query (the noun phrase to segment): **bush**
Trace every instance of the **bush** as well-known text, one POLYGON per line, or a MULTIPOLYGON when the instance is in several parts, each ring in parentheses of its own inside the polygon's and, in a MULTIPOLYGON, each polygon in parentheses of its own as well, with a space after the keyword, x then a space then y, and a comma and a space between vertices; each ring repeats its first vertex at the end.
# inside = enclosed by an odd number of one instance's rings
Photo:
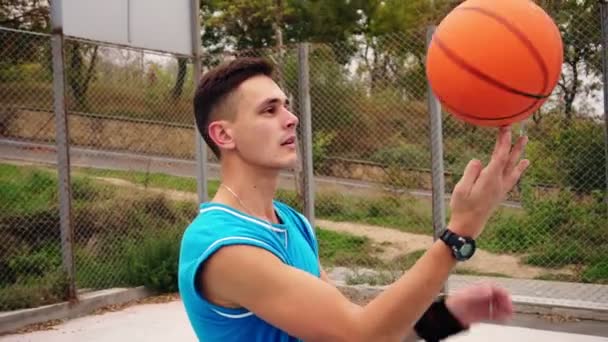
POLYGON ((579 241, 566 240, 564 238, 563 240, 540 246, 540 251, 532 254, 526 257, 525 261, 527 264, 544 267, 561 267, 566 265, 579 264, 583 264, 589 261, 588 251, 585 245, 579 241))
POLYGON ((489 222, 488 227, 484 232, 483 237, 479 242, 481 248, 487 249, 494 252, 505 253, 520 253, 528 251, 532 247, 542 243, 546 235, 539 235, 537 231, 532 227, 528 226, 529 222, 525 217, 504 216, 499 213, 489 222))
POLYGON ((606 229, 608 225, 608 218, 602 196, 597 196, 589 198, 581 198, 571 191, 565 190, 560 192, 553 198, 539 198, 534 196, 528 185, 524 183, 523 200, 523 206, 526 212, 505 216, 499 214, 492 218, 480 242, 480 247, 499 252, 507 252, 528 253, 524 261, 529 264, 547 267, 559 267, 572 264, 584 265, 608 258, 606 247, 608 236, 606 229))
POLYGON ((50 304, 64 299, 67 287, 67 279, 61 267, 61 252, 58 244, 56 245, 46 245, 36 250, 29 248, 20 250, 18 254, 12 256, 7 262, 8 268, 3 276, 4 280, 0 286, 0 311, 7 310, 14 310, 50 304), (5 279, 6 274, 10 274, 12 279, 5 279))
POLYGON ((561 120, 555 120, 543 122, 543 126, 532 126, 530 130, 531 141, 526 149, 527 156, 531 161, 531 166, 525 176, 531 183, 550 184, 570 188, 577 193, 588 194, 595 190, 606 191, 606 158, 604 141, 603 124, 580 118, 576 118, 567 124, 561 120))
POLYGON ((29 249, 23 250, 17 255, 11 258, 8 263, 11 270, 17 277, 17 282, 21 281, 21 279, 33 277, 42 277, 50 271, 59 269, 61 266, 61 252, 59 244, 55 245, 47 245, 35 251, 29 249))
POLYGON ((412 168, 429 168, 431 164, 430 161, 430 151, 426 145, 408 144, 402 143, 396 146, 391 146, 385 147, 379 150, 370 157, 371 161, 372 161, 387 165, 397 165, 401 167, 412 168))
POLYGON ((589 193, 594 190, 606 191, 606 158, 603 129, 601 125, 592 122, 582 121, 573 124, 559 133, 557 141, 557 147, 556 151, 560 152, 557 171, 563 173, 565 185, 571 187, 578 192, 589 193))
POLYGON ((313 163, 314 171, 318 173, 324 171, 324 162, 327 157, 329 147, 333 141, 336 135, 335 133, 328 133, 324 131, 321 131, 314 133, 312 145, 313 153, 313 163))
POLYGON ((0 287, 0 311, 5 311, 36 307, 55 303, 65 299, 67 292, 67 278, 63 272, 59 270, 46 273, 43 277, 33 277, 25 279, 18 283, 4 287, 0 287))
POLYGON ((181 231, 174 229, 161 230, 157 235, 148 235, 141 241, 132 241, 126 253, 127 281, 132 285, 136 286, 143 285, 148 288, 160 292, 178 292, 178 265, 180 246, 181 231))
POLYGON ((345 215, 347 212, 346 198, 339 193, 319 192, 316 194, 315 205, 315 213, 320 217, 324 217, 328 218, 340 216, 345 215))

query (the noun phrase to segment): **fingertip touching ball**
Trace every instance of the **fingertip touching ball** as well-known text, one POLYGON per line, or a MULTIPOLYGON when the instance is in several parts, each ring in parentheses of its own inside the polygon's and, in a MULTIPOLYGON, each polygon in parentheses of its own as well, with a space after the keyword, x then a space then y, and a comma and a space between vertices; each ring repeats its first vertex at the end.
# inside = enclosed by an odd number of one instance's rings
POLYGON ((427 53, 426 72, 432 90, 447 112, 464 121, 479 126, 503 126, 525 120, 544 104, 559 80, 563 61, 563 43, 559 30, 553 20, 545 11, 530 0, 469 0, 462 3, 446 16, 436 28, 427 53))

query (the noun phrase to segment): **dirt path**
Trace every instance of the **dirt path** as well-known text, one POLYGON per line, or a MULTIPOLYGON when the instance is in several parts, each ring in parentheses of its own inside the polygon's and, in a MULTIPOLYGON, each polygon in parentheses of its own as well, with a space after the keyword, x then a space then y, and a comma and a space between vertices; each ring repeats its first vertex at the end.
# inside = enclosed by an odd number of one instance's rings
MULTIPOLYGON (((381 245, 383 251, 377 256, 384 260, 389 261, 398 256, 403 255, 419 250, 426 250, 433 244, 432 236, 404 232, 394 229, 349 222, 337 222, 317 219, 316 223, 319 227, 337 232, 349 233, 354 235, 368 237, 376 244, 381 245)), ((474 258, 465 263, 459 264, 457 268, 486 273, 497 273, 516 278, 532 279, 543 274, 551 273, 556 274, 572 274, 569 269, 546 269, 522 264, 519 258, 514 256, 495 254, 478 249, 474 258)), ((95 177, 97 180, 123 187, 130 187, 153 193, 162 194, 173 200, 188 201, 197 201, 197 195, 193 193, 166 189, 144 187, 122 179, 99 177, 95 177)))
MULTIPOLYGON (((433 241, 432 236, 404 232, 389 228, 348 222, 338 222, 323 220, 316 220, 316 224, 323 228, 338 232, 348 233, 369 238, 377 244, 381 244, 384 251, 378 256, 385 260, 390 260, 397 256, 407 254, 419 250, 426 250, 432 245, 433 241)), ((520 262, 519 258, 509 255, 494 254, 483 250, 478 249, 474 258, 464 263, 458 265, 459 268, 478 272, 503 274, 515 278, 520 278, 531 279, 547 272, 568 274, 572 272, 567 269, 549 270, 538 267, 525 265, 520 262)))

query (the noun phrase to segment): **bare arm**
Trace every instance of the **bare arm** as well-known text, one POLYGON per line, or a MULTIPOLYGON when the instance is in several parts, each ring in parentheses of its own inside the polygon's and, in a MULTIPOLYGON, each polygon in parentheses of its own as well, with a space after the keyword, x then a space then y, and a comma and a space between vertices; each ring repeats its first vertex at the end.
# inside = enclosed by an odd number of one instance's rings
MULTIPOLYGON (((327 274, 327 273, 319 263, 319 267, 321 271, 321 280, 331 285, 335 286, 335 284, 327 274)), ((409 337, 416 336, 416 333, 415 333, 413 328, 407 332, 407 336, 409 337)), ((406 341, 400 338, 398 338, 399 342, 403 342, 406 341)), ((451 304, 450 301, 452 299, 451 297, 449 301, 448 299, 448 305, 451 304)), ((411 339, 407 339, 408 342, 411 339)))
POLYGON ((292 335, 308 341, 398 341, 410 334, 413 325, 435 298, 455 263, 447 247, 441 243, 437 243, 427 251, 410 271, 367 305, 363 308, 351 302, 332 285, 307 273, 284 264, 272 254, 256 247, 242 246, 223 247, 209 261, 201 274, 204 286, 213 297, 236 303, 250 310, 263 319, 292 335))

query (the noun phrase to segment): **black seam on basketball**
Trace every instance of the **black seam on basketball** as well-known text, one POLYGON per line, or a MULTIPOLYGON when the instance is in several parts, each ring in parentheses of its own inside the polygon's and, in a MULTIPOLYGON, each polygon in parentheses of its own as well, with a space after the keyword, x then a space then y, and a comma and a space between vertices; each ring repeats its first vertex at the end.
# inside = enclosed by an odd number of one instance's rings
MULTIPOLYGON (((451 104, 450 105, 451 109, 457 112, 457 114, 463 116, 482 121, 496 121, 515 118, 523 114, 532 108, 537 105, 540 100, 541 99, 537 99, 532 102, 532 104, 527 107, 519 112, 515 114, 510 114, 506 116, 498 117, 481 117, 476 115, 470 114, 457 108, 451 104)), ((443 97, 438 93, 434 93, 435 97, 442 103, 447 103, 443 97)), ((432 83, 431 86, 432 89, 432 83)))
MULTIPOLYGON (((547 91, 548 81, 548 70, 544 60, 534 45, 523 32, 519 30, 516 26, 500 15, 486 9, 478 7, 461 7, 456 10, 463 10, 474 11, 484 15, 493 19, 504 26, 508 30, 516 36, 524 45, 529 51, 532 55, 540 67, 543 75, 543 92, 547 91)), ((547 97, 551 94, 544 96, 547 97)))
MULTIPOLYGON (((434 35, 433 40, 437 45, 446 55, 450 59, 459 66, 478 78, 505 91, 526 97, 538 99, 548 98, 551 94, 544 95, 542 94, 534 94, 522 91, 512 87, 488 75, 471 65, 444 44, 438 36, 434 35)), ((543 91, 546 91, 548 79, 548 73, 547 68, 539 53, 525 35, 510 23, 498 15, 481 8, 472 7, 457 8, 463 10, 471 10, 485 15, 495 20, 504 26, 517 37, 521 40, 524 45, 530 52, 540 67, 543 77, 543 91)))
POLYGON ((447 57, 460 67, 464 69, 481 80, 486 82, 507 92, 530 98, 541 99, 546 98, 550 95, 541 95, 528 93, 514 88, 486 74, 480 70, 469 64, 465 60, 461 58, 457 55, 442 42, 438 37, 434 37, 433 40, 436 45, 445 53, 447 57))

